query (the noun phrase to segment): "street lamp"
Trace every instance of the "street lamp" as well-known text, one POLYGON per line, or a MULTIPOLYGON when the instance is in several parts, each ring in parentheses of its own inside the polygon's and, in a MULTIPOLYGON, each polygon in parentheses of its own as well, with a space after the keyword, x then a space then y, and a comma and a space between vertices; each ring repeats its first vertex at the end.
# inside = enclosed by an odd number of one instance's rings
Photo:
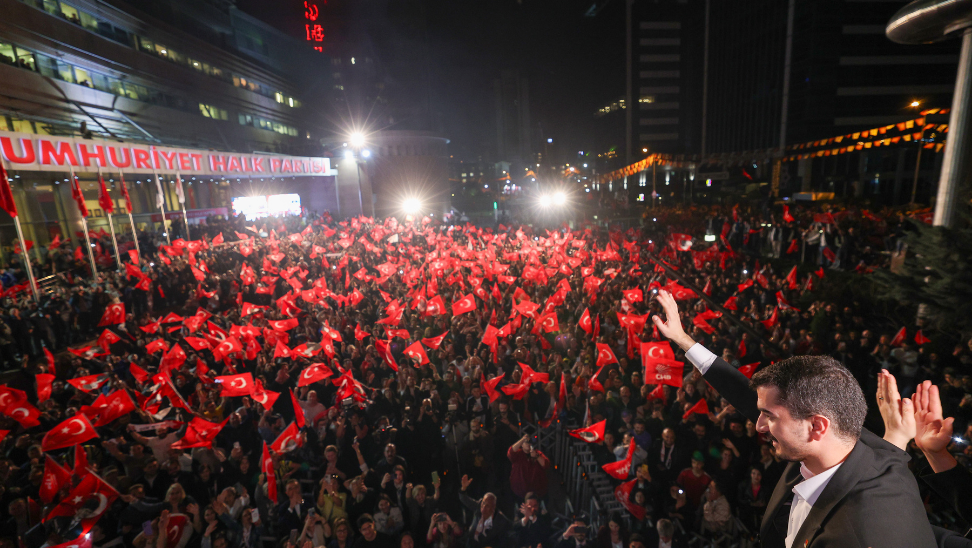
POLYGON ((363 133, 359 132, 355 132, 350 135, 349 141, 352 146, 358 148, 364 146, 365 142, 365 137, 363 133))

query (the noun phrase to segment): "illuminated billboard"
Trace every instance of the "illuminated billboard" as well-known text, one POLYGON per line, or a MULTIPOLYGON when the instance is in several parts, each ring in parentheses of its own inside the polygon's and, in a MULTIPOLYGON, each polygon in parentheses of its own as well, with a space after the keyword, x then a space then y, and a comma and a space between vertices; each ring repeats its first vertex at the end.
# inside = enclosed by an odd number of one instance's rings
POLYGON ((232 204, 234 215, 243 214, 247 220, 253 220, 269 216, 300 215, 301 211, 300 195, 295 194, 272 195, 237 197, 232 199, 232 204))

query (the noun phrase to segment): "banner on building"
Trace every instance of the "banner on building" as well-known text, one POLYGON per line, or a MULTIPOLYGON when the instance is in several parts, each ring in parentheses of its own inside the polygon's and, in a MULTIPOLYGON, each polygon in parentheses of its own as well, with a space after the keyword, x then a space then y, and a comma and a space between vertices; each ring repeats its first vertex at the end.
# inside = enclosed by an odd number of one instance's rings
POLYGON ((0 153, 12 170, 65 172, 71 170, 79 172, 104 170, 143 174, 178 172, 182 175, 269 176, 333 176, 338 172, 331 168, 329 158, 302 157, 271 154, 242 154, 205 150, 122 143, 102 140, 35 135, 35 134, 0 131, 0 153))

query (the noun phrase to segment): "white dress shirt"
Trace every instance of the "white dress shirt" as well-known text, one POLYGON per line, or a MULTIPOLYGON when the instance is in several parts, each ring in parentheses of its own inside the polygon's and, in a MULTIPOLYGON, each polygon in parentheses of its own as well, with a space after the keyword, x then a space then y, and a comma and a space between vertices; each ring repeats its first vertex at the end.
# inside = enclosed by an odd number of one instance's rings
POLYGON ((785 543, 786 548, 791 548, 798 533, 816 501, 822 493, 842 463, 836 465, 815 476, 802 462, 799 470, 805 480, 792 488, 794 495, 790 509, 787 532, 785 543))

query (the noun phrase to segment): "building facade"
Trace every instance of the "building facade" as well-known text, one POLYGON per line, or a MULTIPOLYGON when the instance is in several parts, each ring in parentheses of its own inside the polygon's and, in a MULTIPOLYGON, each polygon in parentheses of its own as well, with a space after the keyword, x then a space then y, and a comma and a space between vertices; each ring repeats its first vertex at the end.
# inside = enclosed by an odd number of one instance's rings
MULTIPOLYGON (((0 113, 0 131, 18 140, 69 138, 144 147, 259 155, 322 157, 326 118, 316 104, 331 89, 329 60, 303 44, 236 10, 229 2, 89 0, 0 0, 0 113)), ((167 211, 182 209, 174 194, 176 175, 182 170, 189 219, 231 213, 233 197, 298 192, 308 210, 336 210, 334 173, 329 170, 303 175, 213 168, 187 171, 160 164, 152 175, 94 161, 88 165, 62 164, 63 170, 30 170, 12 160, 13 149, 2 151, 11 175, 15 199, 25 204, 21 218, 26 230, 40 246, 58 234, 64 239, 74 239, 73 218, 63 196, 72 171, 78 176, 86 201, 96 200, 99 172, 114 194, 122 177, 128 182, 135 223, 149 229, 161 228, 161 214, 156 207, 154 176, 162 178, 167 211)), ((0 218, 0 240, 8 246, 13 224, 0 218)), ((126 213, 115 220, 128 226, 126 213)), ((92 219, 93 229, 104 220, 92 219)))

